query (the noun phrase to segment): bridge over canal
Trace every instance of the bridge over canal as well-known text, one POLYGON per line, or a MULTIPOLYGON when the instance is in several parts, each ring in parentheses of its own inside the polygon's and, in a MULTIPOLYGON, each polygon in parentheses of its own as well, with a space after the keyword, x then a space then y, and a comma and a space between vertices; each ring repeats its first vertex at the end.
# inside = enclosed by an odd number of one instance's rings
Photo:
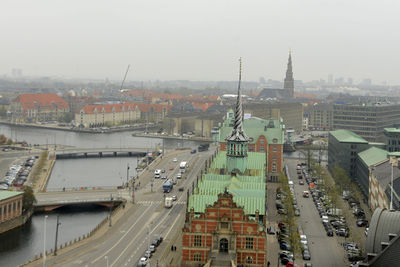
POLYGON ((137 157, 137 156, 141 157, 145 156, 147 152, 151 152, 151 150, 144 148, 73 148, 69 149, 60 150, 56 151, 56 159, 66 159, 79 158, 100 157, 137 157))
POLYGON ((111 189, 109 190, 84 190, 70 191, 52 192, 48 192, 36 193, 35 196, 37 201, 34 205, 36 210, 41 210, 48 211, 56 209, 64 206, 75 205, 90 204, 94 204, 109 207, 117 205, 125 201, 121 196, 119 191, 116 189, 111 189))

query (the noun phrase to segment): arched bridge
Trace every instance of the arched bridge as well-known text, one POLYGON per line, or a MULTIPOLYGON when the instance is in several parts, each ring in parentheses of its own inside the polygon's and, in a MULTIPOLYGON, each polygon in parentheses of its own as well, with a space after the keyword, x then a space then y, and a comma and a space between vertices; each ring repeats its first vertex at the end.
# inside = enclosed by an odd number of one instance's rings
POLYGON ((143 148, 82 148, 78 149, 74 148, 72 149, 57 150, 56 155, 56 159, 65 159, 80 158, 103 157, 138 157, 136 156, 142 157, 146 155, 146 152, 149 152, 149 149, 143 148))
POLYGON ((36 193, 35 196, 37 201, 34 205, 36 210, 41 210, 48 211, 56 209, 60 207, 71 205, 91 204, 95 204, 108 207, 114 206, 125 201, 120 195, 117 189, 113 190, 99 190, 81 191, 83 190, 75 191, 48 192, 40 193, 36 193))

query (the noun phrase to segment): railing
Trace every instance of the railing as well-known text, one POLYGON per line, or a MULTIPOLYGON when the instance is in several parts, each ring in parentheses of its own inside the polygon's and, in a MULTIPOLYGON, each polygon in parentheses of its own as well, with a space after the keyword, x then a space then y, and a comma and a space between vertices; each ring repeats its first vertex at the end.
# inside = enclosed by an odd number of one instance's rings
POLYGON ((107 190, 117 190, 122 188, 122 186, 89 186, 85 187, 74 187, 56 188, 48 188, 43 192, 65 192, 84 191, 88 191, 107 190))

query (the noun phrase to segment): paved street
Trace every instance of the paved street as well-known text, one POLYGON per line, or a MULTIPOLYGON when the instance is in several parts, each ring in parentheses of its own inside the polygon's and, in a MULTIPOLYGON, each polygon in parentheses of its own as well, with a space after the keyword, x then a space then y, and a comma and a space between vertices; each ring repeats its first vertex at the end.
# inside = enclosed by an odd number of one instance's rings
POLYGON ((345 257, 344 249, 340 246, 336 236, 334 237, 328 237, 322 223, 316 208, 311 198, 303 198, 302 194, 304 190, 308 190, 307 184, 303 185, 299 185, 296 170, 297 160, 285 160, 285 164, 288 164, 289 168, 289 172, 295 185, 295 192, 297 201, 301 212, 300 217, 298 217, 298 223, 302 228, 307 237, 311 255, 311 261, 313 265, 317 267, 321 266, 328 267, 347 266, 348 263, 345 257))
MULTIPOLYGON (((204 166, 204 161, 213 153, 213 149, 209 149, 211 151, 192 154, 185 152, 175 156, 166 156, 154 166, 152 164, 150 170, 145 177, 140 177, 140 187, 135 193, 135 204, 131 205, 127 205, 125 213, 111 229, 97 239, 90 239, 83 241, 81 246, 64 252, 60 251, 59 256, 48 258, 47 265, 68 266, 106 266, 108 258, 109 266, 135 266, 139 259, 147 248, 149 243, 157 236, 163 236, 164 240, 158 248, 155 257, 159 257, 160 252, 167 249, 169 241, 180 228, 175 226, 179 220, 183 218, 186 205, 186 189, 191 188, 192 183, 197 175, 204 166), (165 169, 167 177, 176 179, 176 175, 179 170, 179 162, 188 160, 190 168, 184 176, 168 195, 177 195, 178 200, 174 202, 174 206, 170 209, 164 208, 164 199, 162 191, 162 184, 166 181, 162 179, 154 179, 153 169, 165 169), (184 187, 185 191, 182 192, 178 191, 178 187, 184 187), (171 161, 175 157, 177 158, 177 162, 171 161), (173 170, 168 169, 173 166, 173 170)), ((42 261, 38 261, 31 266, 40 266, 42 261)), ((126 190, 122 195, 128 197, 128 193, 126 190)))

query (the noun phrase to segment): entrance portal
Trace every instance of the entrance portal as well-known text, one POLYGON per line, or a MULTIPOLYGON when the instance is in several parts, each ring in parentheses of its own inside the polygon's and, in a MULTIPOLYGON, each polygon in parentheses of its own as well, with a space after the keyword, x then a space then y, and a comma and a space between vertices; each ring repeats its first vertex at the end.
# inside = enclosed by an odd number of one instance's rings
POLYGON ((220 243, 219 252, 223 252, 227 253, 228 251, 228 240, 226 238, 222 238, 220 241, 220 243))

